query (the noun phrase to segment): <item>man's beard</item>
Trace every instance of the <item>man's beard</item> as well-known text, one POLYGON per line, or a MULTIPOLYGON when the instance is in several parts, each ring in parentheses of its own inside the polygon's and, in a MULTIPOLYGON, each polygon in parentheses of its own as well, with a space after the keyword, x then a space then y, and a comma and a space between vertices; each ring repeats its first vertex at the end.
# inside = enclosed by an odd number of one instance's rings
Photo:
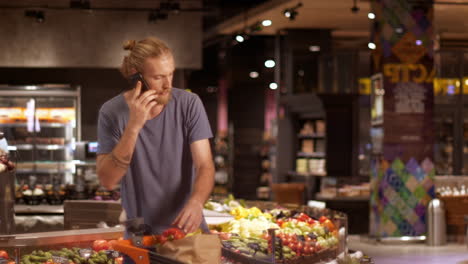
POLYGON ((162 97, 160 97, 156 98, 156 102, 160 105, 166 105, 171 100, 172 96, 172 90, 171 88, 167 91, 167 95, 165 95, 162 97))

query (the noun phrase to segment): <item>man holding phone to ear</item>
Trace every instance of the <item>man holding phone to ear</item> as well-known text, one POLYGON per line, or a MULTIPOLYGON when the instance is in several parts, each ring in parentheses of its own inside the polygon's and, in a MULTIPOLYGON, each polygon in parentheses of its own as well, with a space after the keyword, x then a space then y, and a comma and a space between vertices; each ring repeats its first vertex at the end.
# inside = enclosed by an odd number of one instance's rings
POLYGON ((129 219, 143 216, 146 225, 151 225, 153 233, 159 233, 172 226, 176 226, 187 232, 194 232, 203 221, 202 211, 204 203, 209 197, 214 184, 214 168, 209 141, 212 135, 207 116, 202 103, 197 95, 171 86, 175 68, 173 54, 166 44, 159 39, 150 37, 137 42, 129 41, 123 46, 129 53, 123 60, 121 71, 126 80, 139 79, 133 88, 105 102, 99 111, 98 128, 98 142, 97 173, 102 186, 111 189, 121 182, 122 205, 129 219))

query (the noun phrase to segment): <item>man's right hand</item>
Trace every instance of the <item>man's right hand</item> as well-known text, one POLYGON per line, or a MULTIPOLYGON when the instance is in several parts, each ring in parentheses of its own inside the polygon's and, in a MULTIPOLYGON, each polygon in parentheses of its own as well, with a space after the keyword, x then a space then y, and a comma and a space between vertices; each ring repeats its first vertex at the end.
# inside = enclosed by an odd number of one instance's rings
POLYGON ((138 81, 135 89, 132 89, 129 93, 127 97, 127 102, 129 109, 129 120, 127 126, 138 131, 140 131, 146 122, 150 117, 151 109, 157 105, 156 99, 158 96, 154 90, 149 90, 142 93, 141 89, 142 85, 140 81, 138 81))

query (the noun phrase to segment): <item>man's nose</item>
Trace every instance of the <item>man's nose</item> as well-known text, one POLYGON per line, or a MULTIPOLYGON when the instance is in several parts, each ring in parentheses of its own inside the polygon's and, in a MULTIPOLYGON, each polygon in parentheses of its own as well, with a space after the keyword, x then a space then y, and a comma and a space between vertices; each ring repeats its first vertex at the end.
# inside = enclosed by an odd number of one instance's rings
POLYGON ((164 86, 165 88, 169 88, 173 85, 171 83, 172 81, 170 77, 165 77, 164 80, 164 86))

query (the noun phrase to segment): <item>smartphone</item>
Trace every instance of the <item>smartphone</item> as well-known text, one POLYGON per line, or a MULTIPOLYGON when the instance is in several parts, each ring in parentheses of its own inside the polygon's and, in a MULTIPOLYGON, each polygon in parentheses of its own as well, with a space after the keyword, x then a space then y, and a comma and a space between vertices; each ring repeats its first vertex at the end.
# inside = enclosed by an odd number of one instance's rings
POLYGON ((131 89, 132 89, 136 87, 138 81, 140 81, 142 85, 141 89, 141 93, 145 92, 145 91, 149 90, 149 86, 143 77, 141 73, 137 72, 137 73, 130 76, 131 89))

